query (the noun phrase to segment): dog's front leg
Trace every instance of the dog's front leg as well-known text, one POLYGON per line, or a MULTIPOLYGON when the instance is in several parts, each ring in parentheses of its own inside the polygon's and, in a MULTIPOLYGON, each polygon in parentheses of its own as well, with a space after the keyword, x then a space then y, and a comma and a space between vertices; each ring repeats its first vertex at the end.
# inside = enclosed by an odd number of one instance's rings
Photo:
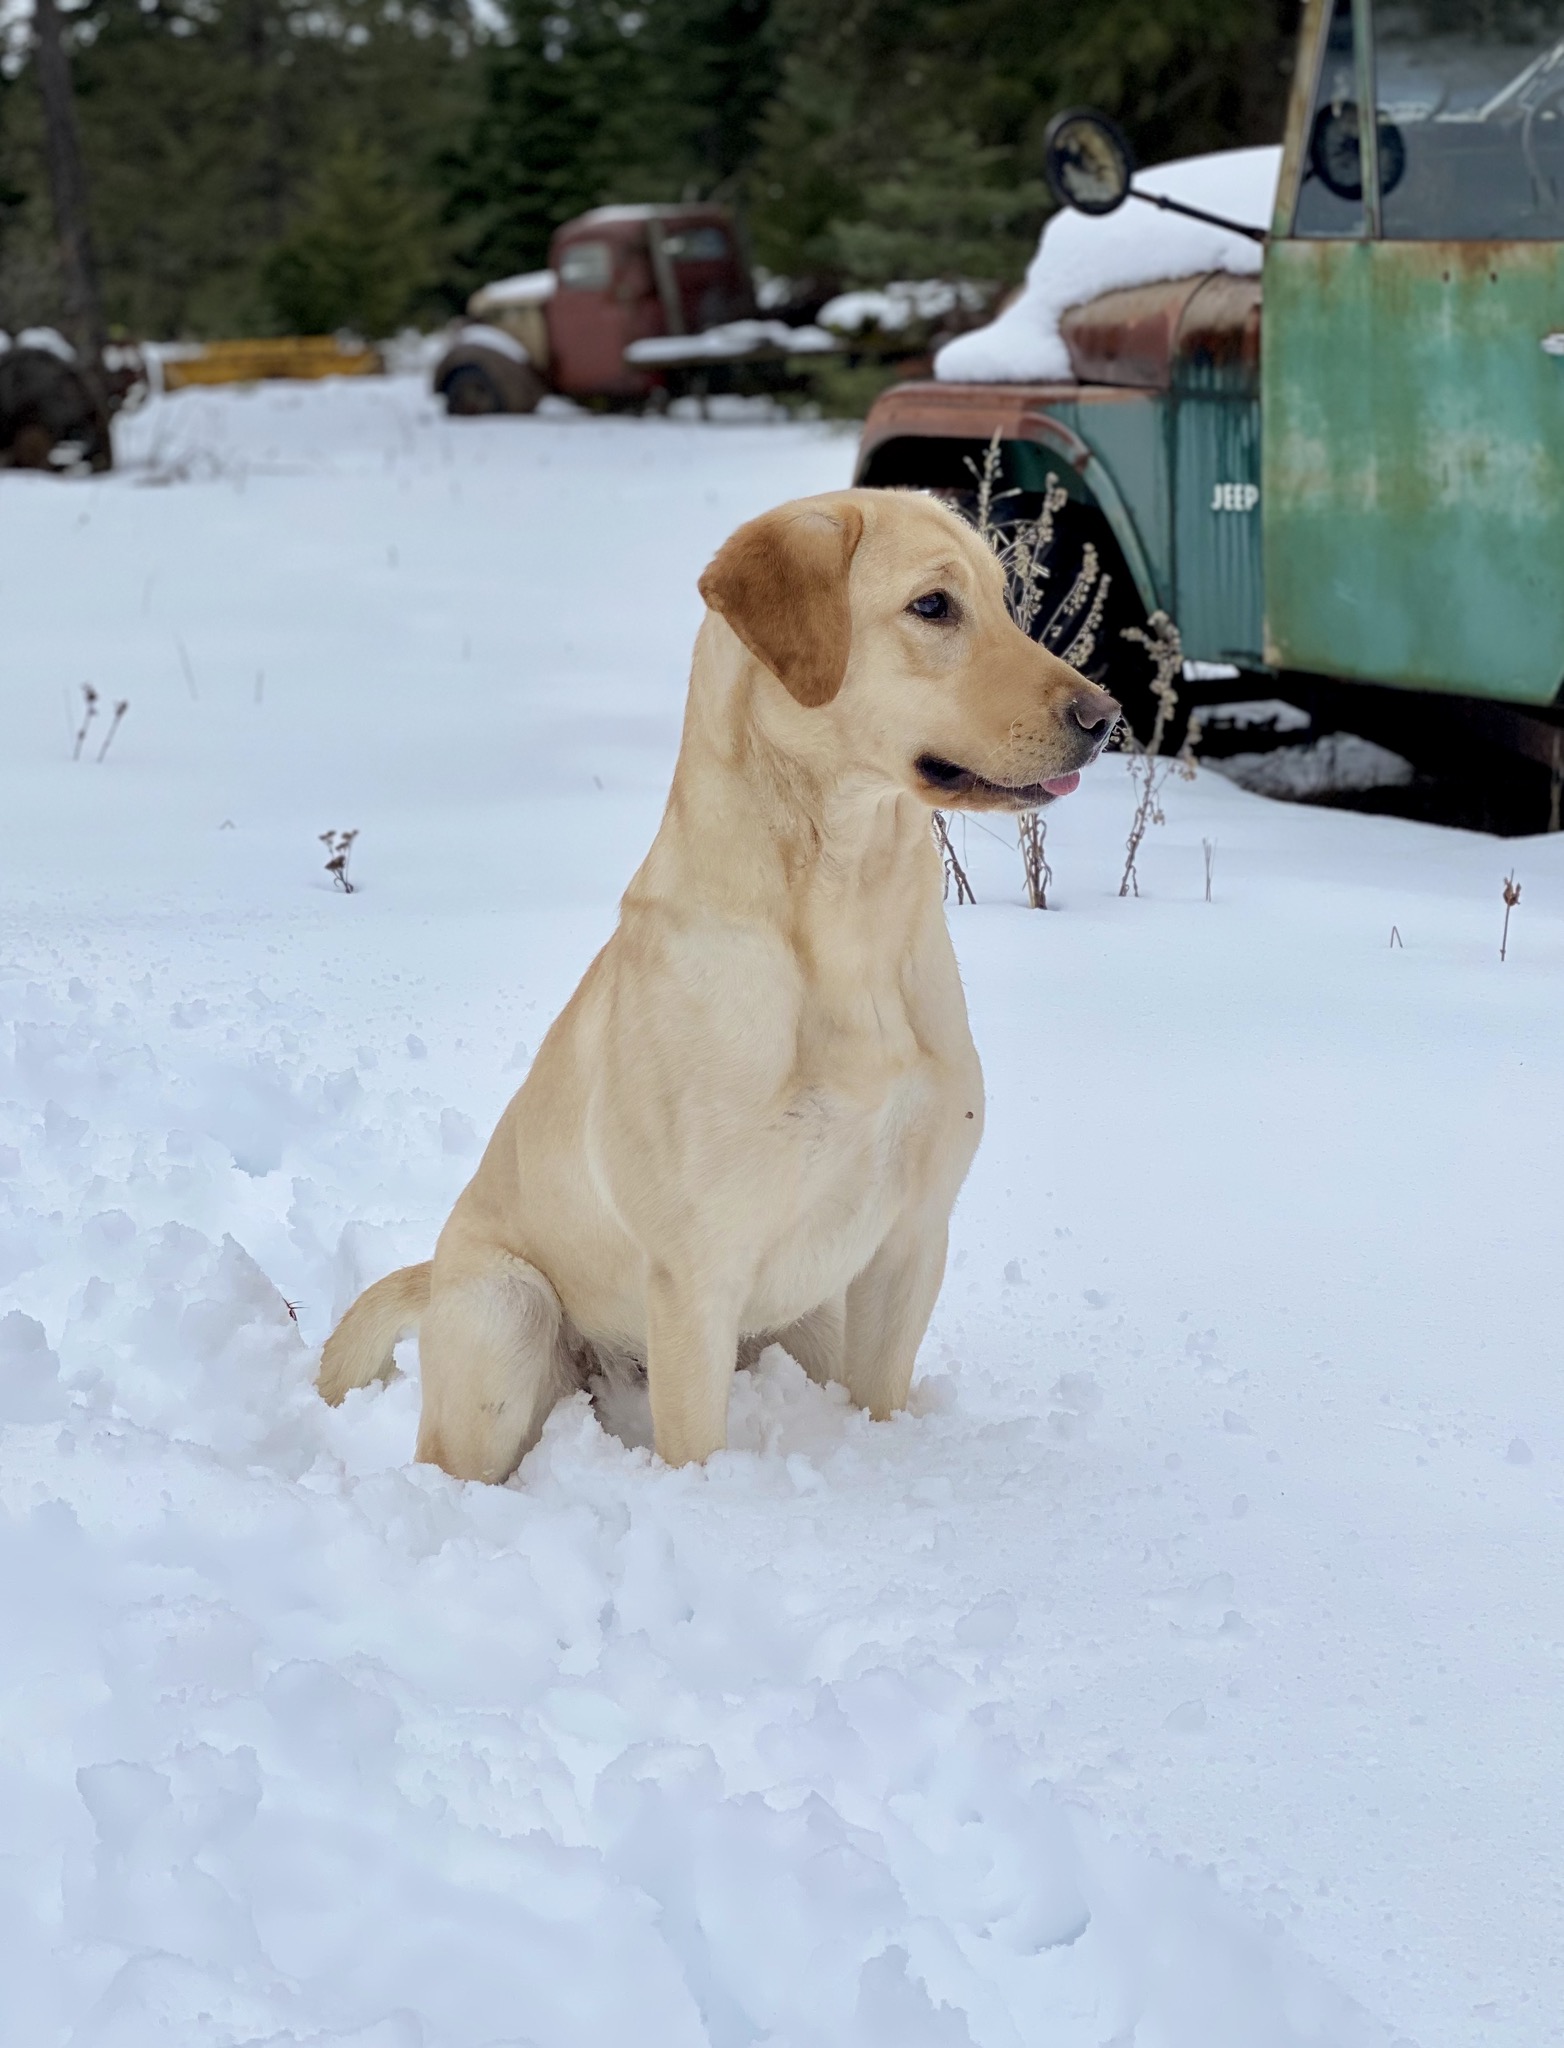
POLYGON ((647 1279, 647 1372, 656 1453, 670 1466, 698 1462, 726 1446, 728 1402, 738 1349, 738 1312, 736 1294, 703 1278, 655 1264, 647 1279))
POLYGON ((947 1217, 905 1219, 849 1287, 841 1379, 851 1398, 877 1419, 885 1419, 906 1405, 917 1353, 942 1282, 947 1250, 947 1217))

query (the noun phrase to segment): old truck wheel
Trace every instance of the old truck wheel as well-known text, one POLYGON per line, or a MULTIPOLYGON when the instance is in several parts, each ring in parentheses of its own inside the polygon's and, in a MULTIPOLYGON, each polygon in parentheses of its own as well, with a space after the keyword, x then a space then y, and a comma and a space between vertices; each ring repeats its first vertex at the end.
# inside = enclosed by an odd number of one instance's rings
MULTIPOLYGON (((1028 627, 1032 637, 1117 697, 1129 727, 1142 742, 1149 739, 1158 707, 1150 686, 1155 669, 1144 643, 1130 635, 1146 631, 1148 617, 1121 551, 1104 515, 1094 506, 1072 499, 1055 512, 1052 543, 1039 567, 1043 570, 1028 627)), ((1018 492, 1005 511, 1018 523, 1037 518, 1042 499, 1018 492)), ((1182 705, 1164 728, 1163 747, 1171 752, 1182 741, 1187 715, 1182 705)))
POLYGON ((0 466, 63 471, 85 467, 100 471, 112 466, 112 450, 108 420, 101 402, 78 368, 50 350, 19 346, 0 356, 0 466))
POLYGON ((503 400, 493 380, 483 368, 469 364, 454 369, 443 386, 447 412, 456 416, 479 416, 505 411, 503 400))
POLYGON ((444 399, 448 413, 458 416, 483 416, 503 413, 526 414, 533 412, 548 389, 541 375, 519 352, 513 353, 481 338, 464 340, 460 335, 435 367, 432 383, 435 393, 444 399))

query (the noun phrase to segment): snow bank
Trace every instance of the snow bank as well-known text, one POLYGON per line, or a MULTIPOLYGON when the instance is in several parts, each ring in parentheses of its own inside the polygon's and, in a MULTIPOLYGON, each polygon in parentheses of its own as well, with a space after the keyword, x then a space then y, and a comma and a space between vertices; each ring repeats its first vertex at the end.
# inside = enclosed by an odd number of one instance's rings
MULTIPOLYGON (((1064 209, 1048 221, 1019 297, 990 324, 954 339, 936 357, 935 376, 944 381, 1003 382, 1066 379, 1073 375, 1059 324, 1064 311, 1105 291, 1213 271, 1255 275, 1261 269, 1262 247, 1242 235, 1162 212, 1130 197, 1115 213, 1099 219, 1064 209)), ((1281 156, 1279 146, 1215 153, 1165 164, 1136 174, 1136 187, 1263 227, 1270 223, 1281 156)))

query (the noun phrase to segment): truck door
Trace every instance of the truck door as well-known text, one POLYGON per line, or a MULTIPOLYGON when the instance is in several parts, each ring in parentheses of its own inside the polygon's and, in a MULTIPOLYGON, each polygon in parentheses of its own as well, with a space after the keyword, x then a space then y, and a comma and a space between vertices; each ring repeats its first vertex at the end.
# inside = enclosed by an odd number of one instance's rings
POLYGON ((662 331, 661 311, 641 226, 633 236, 615 223, 618 231, 556 239, 553 265, 559 282, 547 308, 553 381, 558 389, 572 397, 632 398, 643 395, 651 383, 646 373, 624 362, 624 349, 630 341, 662 331))
POLYGON ((1264 267, 1262 515, 1267 657, 1278 667, 1533 703, 1553 702, 1564 682, 1564 0, 1505 7, 1478 0, 1322 0, 1309 69, 1294 98, 1276 226, 1264 267))

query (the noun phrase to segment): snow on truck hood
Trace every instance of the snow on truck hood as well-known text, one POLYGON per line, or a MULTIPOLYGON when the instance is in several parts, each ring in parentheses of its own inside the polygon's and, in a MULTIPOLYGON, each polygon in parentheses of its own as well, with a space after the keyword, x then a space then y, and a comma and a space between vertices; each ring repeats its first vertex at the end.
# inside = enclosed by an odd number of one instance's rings
MULTIPOLYGON (((1262 245, 1230 231, 1165 213, 1130 199, 1112 215, 1095 218, 1064 210, 1048 220, 1020 295, 990 324, 954 339, 936 357, 935 376, 945 382, 1023 382, 1074 378, 1059 320, 1066 310, 1108 291, 1213 271, 1252 275, 1261 269, 1262 245)), ((1137 173, 1136 187, 1263 227, 1270 222, 1281 161, 1281 147, 1272 145, 1177 160, 1137 173)))

